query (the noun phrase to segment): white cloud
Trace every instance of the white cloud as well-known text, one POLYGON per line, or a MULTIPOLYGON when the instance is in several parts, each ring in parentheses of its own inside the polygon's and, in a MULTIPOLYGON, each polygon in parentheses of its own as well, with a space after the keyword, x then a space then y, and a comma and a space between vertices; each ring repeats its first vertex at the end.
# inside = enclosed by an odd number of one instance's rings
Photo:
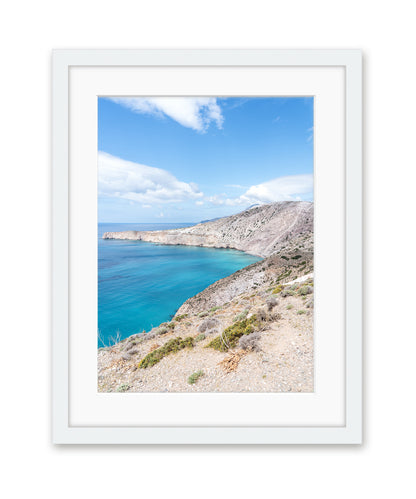
POLYGON ((179 180, 169 172, 165 170, 127 161, 103 152, 98 152, 98 193, 102 196, 118 197, 142 203, 145 205, 151 205, 155 203, 175 203, 191 199, 198 199, 204 196, 196 184, 183 182, 179 180))
POLYGON ((203 205, 205 203, 202 201, 196 201, 196 203, 195 204, 199 206, 203 205))
POLYGON ((293 196, 311 193, 313 189, 313 174, 307 174, 305 175, 296 175, 280 177, 257 185, 251 186, 240 198, 247 198, 251 201, 267 203, 277 201, 290 200, 297 199, 293 196))
POLYGON ((161 117, 168 116, 183 126, 202 132, 206 131, 212 121, 221 130, 224 119, 216 98, 210 97, 128 97, 115 97, 109 99, 135 112, 143 114, 148 114, 161 117))
POLYGON ((223 197, 223 195, 217 195, 216 193, 216 195, 208 197, 207 200, 209 202, 214 205, 218 205, 217 206, 225 204, 225 200, 223 197))
POLYGON ((266 182, 251 186, 244 194, 236 198, 228 198, 226 199, 222 196, 216 195, 206 199, 214 205, 224 205, 231 206, 257 204, 265 204, 278 201, 293 200, 301 200, 303 195, 313 193, 313 174, 305 174, 303 175, 298 175, 279 177, 266 182))

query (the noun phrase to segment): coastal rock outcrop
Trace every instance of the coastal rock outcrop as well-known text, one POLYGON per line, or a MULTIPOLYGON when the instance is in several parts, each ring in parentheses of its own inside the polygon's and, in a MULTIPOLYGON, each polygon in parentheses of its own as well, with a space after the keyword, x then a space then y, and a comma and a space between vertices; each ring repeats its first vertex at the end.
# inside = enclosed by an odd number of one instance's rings
POLYGON ((170 245, 184 245, 223 248, 232 248, 263 257, 268 257, 282 248, 285 244, 302 235, 313 233, 313 203, 298 201, 286 201, 253 207, 235 215, 195 225, 191 227, 170 230, 152 231, 139 231, 107 232, 103 235, 103 239, 118 239, 139 240, 170 245))

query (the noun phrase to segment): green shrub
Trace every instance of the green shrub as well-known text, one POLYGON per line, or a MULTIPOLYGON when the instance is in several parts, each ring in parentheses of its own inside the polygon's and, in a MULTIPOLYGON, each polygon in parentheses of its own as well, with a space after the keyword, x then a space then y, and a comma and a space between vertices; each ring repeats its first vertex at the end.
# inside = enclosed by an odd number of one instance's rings
POLYGON ((276 284, 277 284, 283 279, 287 277, 291 274, 292 270, 293 269, 290 269, 282 273, 277 277, 276 284))
POLYGON ((310 294, 314 291, 313 290, 311 286, 303 286, 299 291, 299 295, 306 296, 304 295, 310 294))
POLYGON ((203 318, 204 317, 208 316, 210 314, 207 311, 203 311, 199 313, 198 316, 199 317, 203 318))
POLYGON ((302 315, 306 313, 306 311, 302 309, 298 310, 297 313, 298 315, 302 315))
POLYGON ((233 318, 233 322, 241 321, 242 320, 246 318, 248 314, 248 309, 246 309, 241 312, 241 313, 237 315, 233 318))
POLYGON ((119 386, 118 386, 116 390, 118 392, 127 392, 125 391, 129 390, 130 386, 127 384, 123 384, 119 386))
POLYGON ((293 260, 296 260, 302 257, 300 256, 302 255, 296 255, 290 258, 293 260))
POLYGON ((197 335, 195 339, 196 343, 197 342, 204 340, 206 337, 207 336, 203 333, 200 333, 202 334, 197 335))
POLYGON ((180 321, 188 316, 188 314, 181 314, 183 315, 179 315, 173 318, 175 319, 172 320, 179 321, 180 321))
POLYGON ((293 306, 294 305, 290 304, 288 305, 287 305, 286 309, 289 310, 293 308, 293 306))
POLYGON ((168 332, 168 328, 164 326, 160 326, 156 328, 155 328, 152 333, 155 335, 162 335, 167 333, 168 332))
POLYGON ((277 294, 281 292, 282 291, 282 287, 283 286, 279 285, 273 290, 272 294, 277 294))
POLYGON ((159 362, 162 358, 168 355, 179 351, 187 347, 191 349, 194 345, 194 341, 192 337, 188 337, 184 339, 178 337, 170 340, 163 346, 151 352, 142 359, 138 366, 140 368, 145 368, 150 367, 154 365, 159 362))
POLYGON ((215 349, 221 351, 228 351, 228 349, 236 346, 240 337, 244 335, 248 335, 254 331, 254 325, 257 320, 257 316, 253 315, 251 318, 239 321, 225 329, 221 335, 213 339, 206 347, 215 349))
POLYGON ((210 312, 215 312, 217 310, 221 309, 221 306, 216 306, 212 307, 209 311, 210 312))
POLYGON ((194 384, 200 377, 204 376, 204 372, 203 370, 199 370, 188 377, 188 380, 187 380, 189 384, 194 384))

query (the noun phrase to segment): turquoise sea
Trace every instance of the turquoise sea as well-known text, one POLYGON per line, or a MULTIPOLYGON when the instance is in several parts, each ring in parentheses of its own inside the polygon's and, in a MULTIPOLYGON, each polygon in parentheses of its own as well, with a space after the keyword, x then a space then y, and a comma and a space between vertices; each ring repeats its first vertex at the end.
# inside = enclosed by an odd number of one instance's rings
POLYGON ((103 232, 112 231, 137 230, 159 230, 186 227, 194 224, 127 224, 99 223, 98 228, 98 325, 99 335, 98 346, 108 345, 119 331, 120 339, 139 332, 147 331, 163 322, 170 320, 182 303, 214 282, 260 259, 236 250, 207 248, 187 246, 170 246, 138 241, 102 240, 103 232))

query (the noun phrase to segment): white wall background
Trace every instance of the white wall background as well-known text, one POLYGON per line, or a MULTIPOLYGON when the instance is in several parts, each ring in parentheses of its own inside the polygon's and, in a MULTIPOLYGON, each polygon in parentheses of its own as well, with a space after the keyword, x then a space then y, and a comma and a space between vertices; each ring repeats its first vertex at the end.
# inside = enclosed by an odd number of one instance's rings
POLYGON ((0 14, 1 59, 0 100, 1 173, 0 182, 2 312, 0 361, 2 401, 1 446, 3 457, 1 487, 4 497, 82 498, 87 497, 261 497, 265 496, 299 498, 414 497, 415 393, 415 369, 416 335, 414 308, 416 293, 414 235, 416 77, 413 51, 416 39, 411 1, 384 2, 307 0, 294 2, 225 0, 196 1, 80 0, 67 1, 27 1, 4 2, 0 14), (52 48, 362 48, 365 61, 365 397, 365 444, 360 447, 136 447, 53 447, 50 443, 50 56, 52 48))

